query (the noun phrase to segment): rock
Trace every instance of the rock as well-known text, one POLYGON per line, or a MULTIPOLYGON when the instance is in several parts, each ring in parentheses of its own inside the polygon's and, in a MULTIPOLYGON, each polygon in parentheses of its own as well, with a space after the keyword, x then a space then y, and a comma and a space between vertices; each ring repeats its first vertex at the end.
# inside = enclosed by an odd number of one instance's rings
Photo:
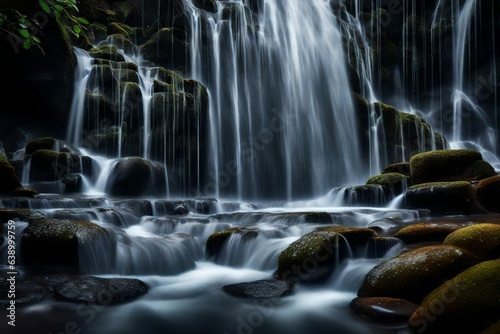
POLYGON ((258 236, 259 230, 255 228, 237 227, 233 227, 211 234, 208 238, 206 244, 206 254, 208 258, 212 258, 217 256, 222 248, 225 242, 234 234, 240 234, 243 239, 254 238, 258 236))
POLYGON ((35 189, 31 187, 24 187, 22 186, 17 188, 12 192, 12 196, 21 197, 30 197, 32 198, 39 194, 39 192, 35 189))
POLYGON ((391 173, 397 173, 402 174, 408 177, 410 177, 411 173, 410 172, 410 163, 408 162, 401 162, 399 163, 391 164, 383 169, 382 174, 391 173))
POLYGON ((500 320, 490 326, 485 330, 480 333, 481 334, 496 334, 500 333, 500 320))
POLYGON ((42 149, 49 150, 55 150, 57 140, 51 137, 41 137, 43 138, 38 138, 31 141, 27 143, 25 152, 27 155, 32 154, 38 150, 42 149))
POLYGON ((243 298, 260 299, 280 298, 289 295, 293 293, 293 285, 289 282, 278 280, 274 280, 260 280, 252 282, 248 282, 226 285, 222 287, 223 291, 235 297, 243 298))
POLYGON ((394 195, 398 195, 402 193, 408 188, 409 184, 409 178, 403 174, 397 173, 385 173, 383 174, 377 175, 370 178, 368 180, 366 183, 368 185, 379 185, 384 186, 390 189, 394 195))
POLYGON ((82 171, 82 165, 80 156, 76 154, 60 152, 44 149, 39 149, 32 154, 31 158, 30 181, 54 181, 61 180, 63 176, 69 173, 78 173, 82 171))
POLYGON ((330 226, 326 227, 321 227, 316 229, 316 231, 320 231, 337 233, 342 235, 348 243, 354 256, 364 256, 366 252, 367 246, 371 240, 377 236, 376 231, 370 228, 362 228, 343 226, 330 226))
POLYGON ((413 312, 417 309, 417 305, 413 303, 403 299, 384 297, 377 297, 359 298, 359 297, 352 300, 350 304, 350 307, 352 311, 364 318, 371 321, 382 322, 402 322, 407 321, 413 312))
POLYGON ((410 318, 409 322, 410 328, 419 333, 478 333, 487 328, 499 320, 500 310, 500 286, 499 282, 500 272, 500 259, 480 263, 460 273, 438 287, 427 296, 410 318))
POLYGON ((161 180, 162 174, 161 176, 162 170, 157 168, 154 164, 147 160, 139 157, 127 157, 125 158, 117 159, 112 171, 106 187, 108 193, 115 196, 137 196, 164 193, 166 192, 166 183, 165 179, 161 180))
POLYGON ((193 0, 193 4, 197 7, 204 10, 209 12, 216 13, 218 8, 217 3, 215 0, 193 0))
POLYGON ((0 194, 9 194, 17 188, 22 187, 17 177, 16 172, 13 166, 9 163, 7 159, 4 158, 0 158, 0 194))
POLYGON ((326 279, 336 266, 349 255, 349 248, 345 237, 339 233, 324 231, 314 231, 303 236, 288 246, 279 256, 278 263, 278 267, 275 273, 275 277, 282 280, 286 280, 308 282, 312 282, 326 279))
POLYGON ((83 276, 61 283, 57 284, 52 287, 56 298, 67 301, 81 303, 99 305, 115 305, 125 303, 134 300, 147 293, 148 289, 147 285, 140 280, 127 278, 103 278, 91 276, 83 276))
POLYGON ((62 177, 61 182, 66 185, 65 186, 64 191, 66 193, 78 193, 82 191, 83 184, 83 180, 81 174, 73 173, 69 174, 67 174, 62 177))
POLYGON ((65 266, 79 269, 80 261, 79 249, 86 243, 93 243, 108 237, 108 232, 98 225, 88 222, 72 220, 44 219, 39 219, 30 222, 29 226, 25 229, 20 239, 20 258, 22 263, 27 266, 65 266))
POLYGON ((372 184, 368 185, 363 185, 347 187, 340 187, 332 189, 330 194, 336 201, 340 200, 341 205, 350 206, 366 206, 377 207, 384 206, 392 200, 393 196, 390 189, 384 186, 372 184))
POLYGON ((405 299, 418 304, 427 294, 441 284, 445 280, 449 279, 466 269, 478 263, 479 259, 469 252, 453 246, 436 245, 423 247, 406 252, 382 262, 369 271, 358 291, 358 297, 389 297, 405 299))
POLYGON ((405 191, 403 200, 407 208, 414 209, 428 209, 433 215, 468 214, 473 214, 486 213, 487 211, 479 202, 476 198, 474 189, 470 183, 465 181, 457 181, 455 182, 441 182, 425 183, 412 186, 405 191))
POLYGON ((484 223, 480 223, 474 225, 462 228, 450 234, 444 239, 443 244, 462 248, 469 251, 484 261, 500 258, 500 224, 484 223))
POLYGON ((188 43, 188 37, 185 31, 177 28, 160 28, 147 42, 140 46, 141 52, 144 56, 144 58, 163 67, 175 70, 184 71, 187 65, 185 60, 189 58, 188 54, 189 50, 188 43))
POLYGON ((442 243, 449 234, 457 230, 470 225, 473 223, 465 222, 422 222, 420 223, 414 223, 399 230, 394 236, 395 237, 400 239, 407 244, 429 242, 438 242, 442 243))
POLYGON ((27 209, 0 208, 0 221, 5 222, 9 220, 28 222, 31 222, 46 218, 45 214, 27 209))
MULTIPOLYGON (((478 180, 478 177, 487 177, 492 175, 486 176, 488 173, 484 163, 477 162, 482 160, 482 156, 480 152, 468 149, 460 149, 456 150, 440 150, 425 152, 412 156, 410 160, 411 180, 414 185, 423 183, 447 181, 455 181, 478 180)), ((494 173, 494 168, 489 171, 494 173)))
POLYGON ((488 178, 485 178, 479 181, 476 188, 476 195, 478 199, 484 207, 490 211, 495 212, 500 212, 500 200, 499 202, 500 194, 500 175, 496 175, 488 178))

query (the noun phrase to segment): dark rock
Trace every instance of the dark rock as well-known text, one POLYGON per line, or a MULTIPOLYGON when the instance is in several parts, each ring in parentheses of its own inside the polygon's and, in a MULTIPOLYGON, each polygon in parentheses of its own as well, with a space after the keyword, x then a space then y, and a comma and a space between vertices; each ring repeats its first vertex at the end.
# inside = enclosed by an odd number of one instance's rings
POLYGON ((78 193, 82 191, 83 184, 83 180, 81 174, 71 173, 72 174, 67 174, 62 177, 61 182, 66 185, 65 186, 64 191, 66 193, 78 193))
POLYGON ((279 280, 259 280, 257 281, 226 285, 222 288, 225 292, 235 297, 243 298, 260 299, 280 298, 289 295, 293 293, 293 286, 291 283, 279 280))
POLYGON ((379 207, 387 205, 393 197, 391 190, 387 187, 379 185, 372 184, 368 185, 363 185, 348 187, 333 188, 329 195, 337 199, 340 195, 341 204, 347 206, 366 206, 379 207))
POLYGON ((40 193, 35 189, 31 187, 25 187, 21 186, 23 187, 19 187, 13 190, 12 195, 12 196, 27 197, 34 197, 40 193))
POLYGON ((125 303, 134 300, 147 293, 148 289, 147 285, 139 279, 119 278, 104 278, 89 276, 83 276, 61 283, 57 284, 52 287, 56 298, 67 301, 81 303, 99 305, 115 305, 125 303))
POLYGON ((479 202, 476 198, 474 189, 470 183, 465 181, 458 181, 454 182, 441 182, 425 183, 413 186, 406 190, 403 200, 407 208, 416 209, 428 209, 433 214, 438 215, 461 214, 473 214, 486 213, 487 211, 479 202))
POLYGON ((359 298, 359 297, 352 300, 349 307, 357 314, 366 319, 371 321, 382 322, 406 322, 418 306, 411 302, 403 299, 384 297, 377 297, 359 298))
POLYGON ((399 255, 384 261, 376 266, 368 272, 358 292, 358 297, 389 297, 405 299, 418 304, 427 294, 440 285, 444 281, 453 277, 468 268, 478 263, 479 259, 471 253, 465 250, 452 246, 447 246, 440 245, 422 247, 399 255))
POLYGON ((410 177, 410 163, 408 162, 402 162, 398 163, 392 164, 384 168, 382 172, 383 174, 390 173, 397 173, 405 175, 405 176, 410 177))
POLYGON ((480 263, 460 273, 442 284, 429 294, 425 298, 409 320, 410 328, 419 333, 479 333, 498 321, 500 312, 500 286, 499 282, 500 272, 500 259, 480 263))
POLYGON ((390 189, 394 195, 398 195, 402 193, 407 189, 410 184, 409 178, 403 174, 397 173, 385 173, 383 174, 377 175, 370 178, 368 180, 366 183, 368 185, 379 185, 384 186, 390 189))
POLYGON ((258 236, 259 230, 254 228, 238 227, 235 227, 227 229, 211 234, 208 238, 206 244, 206 254, 208 258, 212 258, 217 256, 222 248, 225 242, 235 233, 241 235, 243 239, 254 238, 258 236))
POLYGON ((500 175, 496 175, 488 178, 485 178, 479 181, 476 188, 476 194, 478 199, 483 206, 490 211, 495 212, 500 212, 500 175))
POLYGON ((465 222, 427 222, 415 223, 408 226, 404 227, 397 232, 393 237, 400 239, 407 244, 427 242, 440 242, 442 243, 449 234, 457 230, 471 225, 473 223, 465 222))
POLYGON ((0 208, 0 221, 4 222, 10 220, 29 222, 31 222, 46 218, 45 214, 27 209, 0 208))
POLYGON ((17 177, 16 172, 13 166, 4 158, 0 158, 0 194, 9 194, 17 188, 22 187, 17 177))

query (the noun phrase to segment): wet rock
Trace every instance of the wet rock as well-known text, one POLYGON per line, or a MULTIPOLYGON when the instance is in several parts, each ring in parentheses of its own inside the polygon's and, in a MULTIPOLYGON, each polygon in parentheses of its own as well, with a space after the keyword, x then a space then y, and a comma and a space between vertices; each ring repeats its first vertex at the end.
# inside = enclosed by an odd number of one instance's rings
POLYGON ((447 332, 454 333, 478 333, 487 328, 499 320, 500 310, 500 286, 499 282, 500 272, 500 259, 480 263, 458 274, 438 287, 427 296, 409 319, 409 326, 418 333, 442 333, 447 332))
POLYGON ((462 248, 469 251, 477 256, 482 260, 490 260, 500 258, 500 224, 480 223, 460 229, 450 234, 444 239, 443 244, 462 248))
POLYGON ((56 298, 71 302, 80 303, 100 305, 115 305, 128 302, 138 298, 147 293, 148 289, 147 285, 139 279, 119 278, 103 278, 91 276, 83 276, 52 286, 56 298))
POLYGON ((370 238, 367 245, 366 250, 366 256, 369 258, 380 258, 385 256, 389 250, 398 245, 401 244, 401 240, 397 238, 391 237, 383 237, 375 236, 370 238))
POLYGON ((20 257, 22 265, 31 266, 50 266, 52 265, 78 268, 80 264, 79 248, 85 243, 92 243, 107 237, 108 233, 105 229, 93 223, 83 221, 50 219, 40 219, 31 222, 22 235, 20 242, 20 257))
POLYGON ((13 208, 0 208, 0 221, 5 222, 9 220, 29 222, 36 221, 41 219, 46 218, 45 214, 39 212, 21 208, 17 209, 13 208))
POLYGON ((350 307, 355 313, 364 318, 371 321, 382 322, 401 322, 408 321, 409 318, 418 306, 411 302, 403 299, 383 297, 377 297, 359 298, 359 297, 352 300, 350 304, 350 307))
POLYGON ((293 286, 291 283, 279 280, 274 280, 260 280, 252 282, 248 282, 226 285, 222 287, 223 291, 235 297, 243 298, 260 299, 280 298, 289 295, 293 293, 293 286))
POLYGON ((255 228, 237 227, 234 227, 211 234, 208 238, 206 244, 206 254, 208 258, 212 258, 217 256, 227 240, 234 234, 239 234, 244 239, 255 238, 259 235, 259 230, 255 228))
POLYGON ((26 187, 22 186, 17 188, 12 192, 12 196, 27 197, 32 197, 32 198, 39 194, 39 192, 35 189, 31 187, 26 187))
POLYGON ((487 211, 479 202, 476 198, 474 189, 470 183, 465 181, 457 181, 455 182, 438 182, 426 183, 415 185, 406 190, 404 194, 404 202, 407 207, 413 209, 428 209, 432 214, 439 215, 462 214, 473 214, 486 213, 487 211))
POLYGON ((63 176, 69 173, 78 173, 82 171, 82 165, 80 156, 76 154, 60 152, 44 149, 40 149, 31 154, 31 160, 30 181, 54 181, 61 180, 63 176))
POLYGON ((370 228, 360 228, 344 226, 330 226, 328 227, 321 227, 315 230, 317 231, 321 231, 337 233, 343 236, 348 243, 354 256, 361 256, 365 255, 367 245, 373 238, 377 236, 376 231, 370 228))
POLYGON ((64 191, 66 193, 78 193, 82 191, 83 183, 82 175, 74 173, 70 173, 72 174, 67 174, 62 177, 61 182, 66 185, 65 186, 64 191))
POLYGON ((370 177, 366 183, 368 185, 379 185, 384 186, 390 189, 394 195, 398 195, 407 189, 410 183, 408 177, 403 174, 391 172, 392 173, 386 173, 370 177))
POLYGON ((469 252, 453 246, 448 246, 438 245, 436 246, 427 246, 403 253, 390 259, 384 261, 376 266, 368 272, 358 292, 358 297, 389 297, 405 299, 418 304, 428 293, 440 285, 444 281, 453 277, 464 270, 478 263, 479 259, 469 252))
POLYGON ((422 222, 412 224, 401 229, 393 237, 400 239, 407 244, 429 242, 438 242, 442 243, 449 234, 457 230, 470 225, 473 223, 465 222, 422 222))
POLYGON ((482 178, 491 176, 495 174, 494 170, 491 166, 487 167, 482 160, 482 156, 480 152, 468 149, 460 149, 458 150, 440 150, 425 152, 412 156, 410 160, 411 178, 413 184, 418 184, 431 182, 452 181, 477 180, 482 178))
POLYGON ((477 185, 476 190, 476 194, 478 199, 484 207, 490 211, 495 212, 500 212, 500 200, 499 202, 500 194, 500 175, 496 175, 491 177, 480 180, 477 185))
POLYGON ((391 164, 383 169, 382 174, 391 173, 397 173, 402 174, 408 177, 410 177, 410 163, 408 162, 401 162, 399 163, 391 164))
POLYGON ((209 12, 216 13, 218 8, 217 3, 215 0, 193 0, 193 4, 197 7, 204 10, 209 12))
POLYGON ((275 277, 282 280, 286 280, 308 282, 320 281, 326 279, 338 264, 349 255, 349 247, 345 237, 340 233, 324 231, 314 231, 303 236, 288 246, 279 256, 278 263, 278 267, 275 273, 275 277))
POLYGON ((329 195, 335 198, 335 200, 341 200, 342 205, 349 206, 367 206, 378 207, 387 205, 393 197, 390 188, 384 186, 373 184, 368 185, 363 185, 348 187, 333 188, 329 195))

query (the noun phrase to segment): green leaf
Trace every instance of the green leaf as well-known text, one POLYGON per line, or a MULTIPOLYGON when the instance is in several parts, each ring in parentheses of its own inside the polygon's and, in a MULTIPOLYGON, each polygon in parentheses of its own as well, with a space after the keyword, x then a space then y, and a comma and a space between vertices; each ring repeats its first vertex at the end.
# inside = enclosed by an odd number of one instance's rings
POLYGON ((61 15, 60 16, 60 12, 56 11, 55 14, 56 20, 59 20, 61 15))
POLYGON ((63 10, 63 6, 59 5, 55 4, 57 5, 54 5, 54 8, 58 11, 62 11, 63 10))
POLYGON ((29 49, 31 48, 31 44, 30 41, 26 40, 28 41, 23 42, 23 46, 25 49, 29 49))
POLYGON ((88 22, 86 19, 79 17, 77 17, 78 21, 83 24, 89 24, 89 20, 88 22))
POLYGON ((51 9, 50 8, 44 0, 39 0, 39 3, 42 8, 45 12, 49 14, 51 13, 51 9))
POLYGON ((79 34, 81 32, 81 28, 77 25, 75 25, 74 27, 73 25, 73 31, 76 33, 74 34, 79 34))
POLYGON ((0 18, 0 25, 4 25, 2 24, 6 21, 1 17, 0 18))
POLYGON ((36 42, 37 43, 41 43, 41 40, 35 36, 32 36, 32 40, 36 42))
POLYGON ((26 29, 20 29, 18 30, 21 35, 26 38, 29 38, 30 34, 26 29))

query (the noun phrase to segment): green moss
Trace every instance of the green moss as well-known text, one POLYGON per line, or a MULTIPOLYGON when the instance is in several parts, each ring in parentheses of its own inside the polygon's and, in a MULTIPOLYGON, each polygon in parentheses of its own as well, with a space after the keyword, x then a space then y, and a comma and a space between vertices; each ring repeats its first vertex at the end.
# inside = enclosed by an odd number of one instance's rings
POLYGON ((466 181, 455 181, 453 182, 430 182, 418 184, 414 185, 409 188, 409 190, 413 190, 427 188, 432 187, 440 189, 451 188, 459 189, 460 188, 471 190, 473 189, 471 183, 466 181))
POLYGON ((116 34, 123 35, 126 39, 130 40, 130 36, 133 32, 131 28, 127 25, 123 23, 115 22, 111 22, 107 27, 107 33, 108 35, 112 35, 116 34))
POLYGON ((482 223, 463 228, 456 231, 447 236, 443 243, 443 244, 456 246, 469 251, 483 260, 488 260, 495 259, 500 257, 500 225, 489 223, 482 223))
POLYGON ((258 230, 253 228, 237 227, 233 227, 211 234, 208 238, 206 244, 206 252, 208 257, 217 256, 226 241, 231 235, 236 234, 240 234, 244 238, 254 238, 258 236, 258 230))
POLYGON ((500 259, 480 263, 462 272, 445 282, 433 291, 424 299, 419 307, 411 316, 409 322, 411 328, 417 332, 424 333, 477 333, 499 320, 500 308, 500 286, 499 282, 500 272, 500 259))
POLYGON ((404 227, 393 236, 400 239, 407 244, 415 243, 428 242, 440 242, 442 243, 449 234, 468 225, 465 223, 439 222, 424 222, 420 223, 417 223, 404 227))
POLYGON ((385 186, 391 189, 394 194, 400 194, 408 187, 409 183, 409 178, 403 174, 397 173, 387 173, 383 174, 379 174, 368 179, 366 183, 368 185, 372 184, 373 185, 378 185, 385 186))
POLYGON ((25 149, 25 153, 28 155, 33 153, 38 150, 43 149, 50 150, 54 149, 55 146, 57 142, 57 140, 51 137, 41 137, 43 138, 39 138, 29 141, 31 142, 28 142, 25 149))
POLYGON ((21 186, 21 185, 17 177, 15 169, 4 157, 0 157, 0 193, 5 194, 10 194, 12 191, 21 186))

